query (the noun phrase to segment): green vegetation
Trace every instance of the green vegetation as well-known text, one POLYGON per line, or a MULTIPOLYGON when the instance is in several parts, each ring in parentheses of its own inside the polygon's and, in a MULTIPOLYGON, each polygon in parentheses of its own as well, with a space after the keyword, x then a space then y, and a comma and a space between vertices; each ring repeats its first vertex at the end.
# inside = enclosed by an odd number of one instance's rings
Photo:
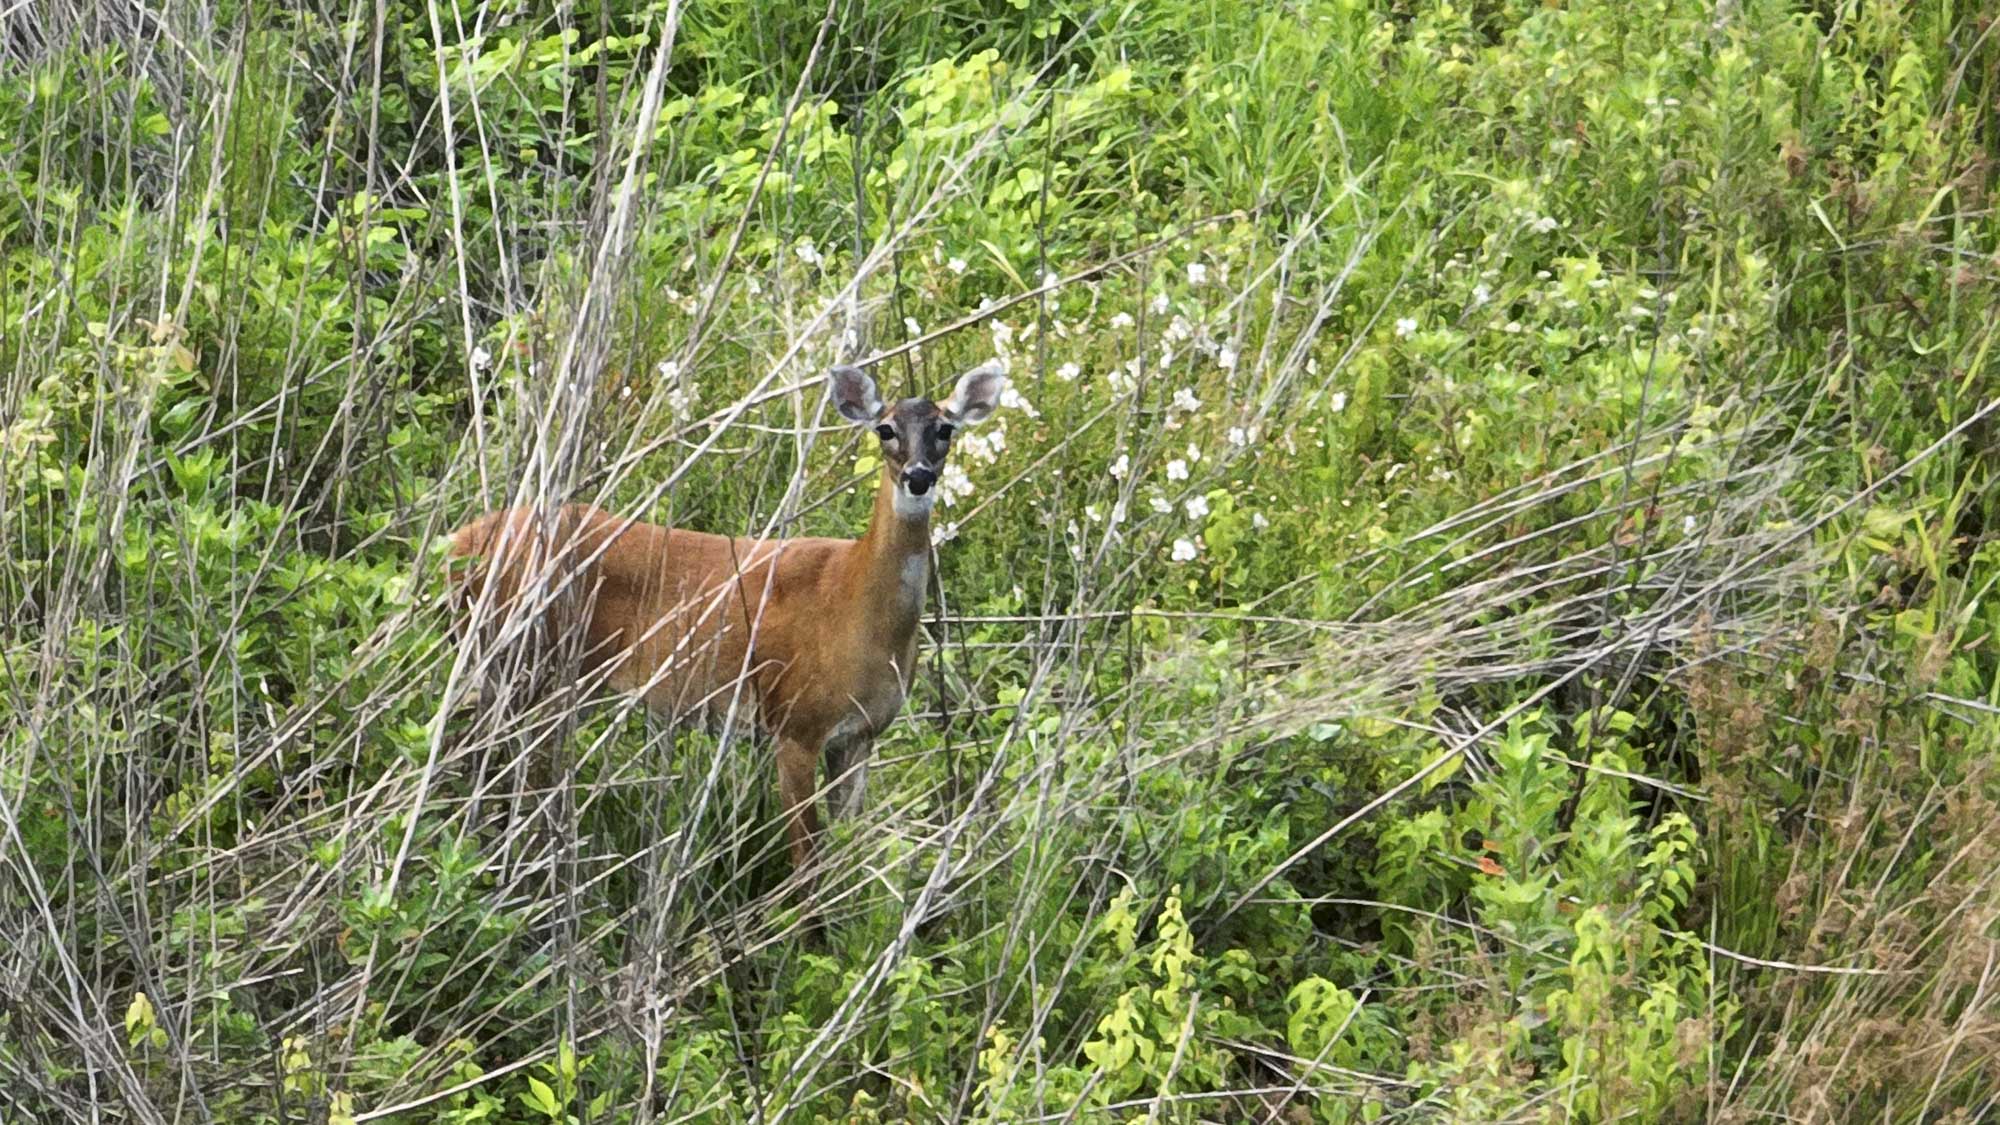
POLYGON ((1301 0, 1293 5, 966 0, 719 4, 440 0, 108 5, 17 5, 0 52, 0 1119, 265 1122, 1042 1121, 1968 1121, 2000 1113, 2000 660, 1995 455, 2000 27, 1981 5, 1739 0, 1301 0), (670 732, 620 702, 531 697, 462 660, 442 596, 441 534, 492 505, 578 499, 705 530, 854 535, 867 513, 872 447, 824 408, 825 367, 870 358, 887 394, 930 393, 998 354, 1016 394, 959 448, 939 512, 939 582, 915 698, 878 747, 866 814, 831 829, 816 937, 790 897, 769 752, 738 732, 670 732))

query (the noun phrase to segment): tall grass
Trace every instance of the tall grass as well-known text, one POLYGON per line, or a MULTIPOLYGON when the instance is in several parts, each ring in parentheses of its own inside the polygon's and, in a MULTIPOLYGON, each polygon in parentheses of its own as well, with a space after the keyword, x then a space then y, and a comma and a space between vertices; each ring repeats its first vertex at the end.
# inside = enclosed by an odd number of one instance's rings
POLYGON ((426 4, 31 6, 10 14, 0 89, 0 354, 0 743, 0 1118, 145 1121, 1983 1119, 1995 1104, 1994 625, 1991 145, 2000 48, 1982 15, 1940 7, 1315 3, 1268 11, 1212 6, 426 4), (997 355, 1016 393, 954 456, 917 694, 878 746, 867 813, 831 829, 809 911, 784 860, 769 753, 747 719, 681 732, 566 677, 533 646, 456 643, 440 537, 481 509, 585 500, 661 523, 767 535, 859 534, 872 452, 825 407, 822 372, 860 361, 894 394, 929 394, 997 355))

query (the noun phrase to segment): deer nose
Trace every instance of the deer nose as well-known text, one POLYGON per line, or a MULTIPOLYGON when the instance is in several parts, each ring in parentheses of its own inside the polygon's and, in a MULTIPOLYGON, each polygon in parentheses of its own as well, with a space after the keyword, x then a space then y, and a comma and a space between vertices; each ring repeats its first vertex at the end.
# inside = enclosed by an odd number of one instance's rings
POLYGON ((925 495, 937 480, 937 473, 932 468, 922 465, 913 465, 905 469, 902 475, 903 482, 912 495, 919 496, 925 495))

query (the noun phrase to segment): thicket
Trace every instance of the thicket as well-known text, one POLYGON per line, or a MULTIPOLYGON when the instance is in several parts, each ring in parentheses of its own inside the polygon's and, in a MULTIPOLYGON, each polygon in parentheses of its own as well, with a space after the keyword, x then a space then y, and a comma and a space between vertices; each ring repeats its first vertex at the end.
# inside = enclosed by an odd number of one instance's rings
POLYGON ((253 1122, 1986 1120, 2000 1097, 1995 459, 2000 30, 1980 5, 1686 0, 1087 5, 1069 0, 690 3, 195 0, 156 6, 53 1, 7 12, 0 94, 0 1120, 253 1122), (938 570, 916 696, 878 748, 867 812, 832 829, 815 938, 790 897, 768 750, 742 734, 667 731, 617 700, 509 700, 504 673, 469 665, 442 600, 441 534, 488 506, 580 499, 708 531, 854 535, 867 513, 871 450, 824 407, 823 370, 869 360, 888 394, 940 393, 960 370, 997 355, 1013 374, 1008 408, 962 441, 938 511, 938 570))

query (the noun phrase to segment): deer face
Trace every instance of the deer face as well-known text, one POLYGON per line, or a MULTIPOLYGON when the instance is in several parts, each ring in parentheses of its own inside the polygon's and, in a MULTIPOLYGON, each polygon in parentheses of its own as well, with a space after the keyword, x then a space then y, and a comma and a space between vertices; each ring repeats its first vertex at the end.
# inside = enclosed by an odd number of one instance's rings
POLYGON ((927 515, 935 498, 931 492, 943 470, 957 428, 977 424, 991 415, 1007 380, 997 364, 986 364, 962 375, 952 396, 941 403, 925 398, 905 398, 885 408, 870 376, 853 367, 835 367, 830 373, 833 401, 840 414, 854 424, 870 426, 881 443, 883 459, 897 483, 897 508, 906 515, 927 515))

